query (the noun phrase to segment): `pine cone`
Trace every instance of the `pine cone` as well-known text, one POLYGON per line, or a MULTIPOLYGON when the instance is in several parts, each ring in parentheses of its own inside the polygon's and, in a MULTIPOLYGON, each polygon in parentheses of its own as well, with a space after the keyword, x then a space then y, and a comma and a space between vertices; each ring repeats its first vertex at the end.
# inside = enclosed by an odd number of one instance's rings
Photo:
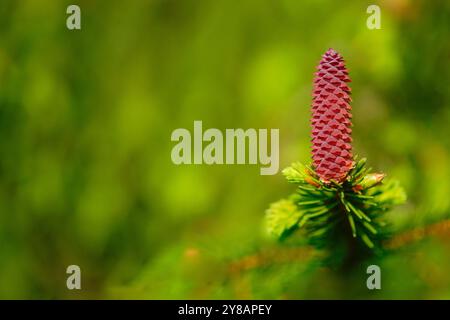
POLYGON ((323 56, 315 74, 313 96, 311 126, 312 124, 312 150, 313 166, 316 173, 324 183, 328 183, 333 180, 339 183, 343 182, 353 165, 351 129, 351 103, 350 90, 346 83, 351 81, 341 55, 332 49, 329 49, 323 56))

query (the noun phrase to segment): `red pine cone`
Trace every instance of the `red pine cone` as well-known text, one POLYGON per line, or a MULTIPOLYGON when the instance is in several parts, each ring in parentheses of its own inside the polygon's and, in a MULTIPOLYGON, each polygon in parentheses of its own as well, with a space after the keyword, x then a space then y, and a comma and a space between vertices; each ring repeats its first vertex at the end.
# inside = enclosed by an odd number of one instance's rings
POLYGON ((323 56, 315 74, 313 96, 311 126, 312 124, 312 154, 314 170, 321 180, 326 184, 332 180, 340 183, 344 181, 348 173, 353 166, 351 128, 351 103, 350 90, 346 83, 351 81, 341 55, 332 49, 329 49, 323 56))

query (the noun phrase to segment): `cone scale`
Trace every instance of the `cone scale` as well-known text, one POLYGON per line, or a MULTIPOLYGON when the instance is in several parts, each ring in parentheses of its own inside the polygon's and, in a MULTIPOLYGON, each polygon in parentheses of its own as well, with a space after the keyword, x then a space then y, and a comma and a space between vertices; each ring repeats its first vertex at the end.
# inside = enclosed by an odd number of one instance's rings
POLYGON ((312 151, 313 167, 315 172, 322 182, 327 183, 334 181, 338 183, 344 182, 349 172, 354 165, 352 151, 352 140, 351 135, 352 131, 350 97, 350 89, 346 83, 351 82, 342 56, 333 49, 329 49, 323 56, 317 68, 318 70, 315 74, 313 91, 312 114, 311 124, 312 130, 312 151))

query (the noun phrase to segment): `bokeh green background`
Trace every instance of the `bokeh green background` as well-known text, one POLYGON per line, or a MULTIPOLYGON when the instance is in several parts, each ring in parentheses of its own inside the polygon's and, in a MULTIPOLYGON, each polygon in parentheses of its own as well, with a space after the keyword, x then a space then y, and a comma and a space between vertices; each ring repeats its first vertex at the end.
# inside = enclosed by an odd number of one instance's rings
POLYGON ((280 128, 280 169, 297 160, 309 161, 309 109, 314 68, 324 51, 331 46, 344 56, 352 78, 355 152, 368 158, 371 166, 400 180, 408 195, 408 203, 389 213, 398 229, 416 227, 450 217, 450 94, 448 89, 450 72, 450 1, 400 0, 385 1, 209 0, 98 1, 2 0, 0 4, 0 298, 239 298, 450 298, 450 237, 432 237, 406 247, 394 254, 362 263, 361 269, 345 275, 306 259, 308 252, 271 241, 264 236, 262 222, 268 204, 294 191, 281 175, 259 176, 259 166, 175 166, 170 160, 172 130, 180 127, 192 130, 193 120, 202 120, 204 128, 280 128), (374 292, 366 289, 366 267, 368 262, 382 266, 382 290, 374 292), (66 27, 66 6, 76 3, 82 9, 82 31, 69 31, 66 27), (66 266, 78 264, 82 271, 82 291, 66 290, 66 266), (377 4, 381 6, 382 30, 366 29, 367 5, 377 4))

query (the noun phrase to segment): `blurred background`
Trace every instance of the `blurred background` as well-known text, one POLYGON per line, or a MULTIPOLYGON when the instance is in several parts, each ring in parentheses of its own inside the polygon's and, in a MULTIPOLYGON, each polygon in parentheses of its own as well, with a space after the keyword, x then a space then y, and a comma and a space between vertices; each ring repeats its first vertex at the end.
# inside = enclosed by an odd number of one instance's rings
POLYGON ((2 0, 0 6, 0 298, 65 299, 95 298, 182 299, 240 299, 379 298, 450 299, 450 236, 445 233, 406 245, 395 253, 363 262, 360 269, 345 275, 322 265, 307 248, 279 244, 266 238, 262 229, 264 212, 268 205, 294 191, 281 175, 261 176, 257 165, 219 166, 195 165, 175 166, 171 161, 171 132, 177 128, 193 129, 193 120, 203 120, 203 128, 280 128, 280 170, 294 161, 309 162, 309 118, 313 73, 322 54, 331 46, 344 56, 352 79, 354 122, 354 152, 367 158, 373 168, 401 181, 408 194, 408 202, 389 214, 398 231, 419 227, 450 218, 450 94, 448 89, 450 72, 450 2, 417 0, 368 1, 282 0, 196 0, 100 1, 2 0), (366 289, 366 266, 374 262, 382 267, 382 290, 374 292, 366 289), (69 291, 66 287, 66 267, 72 264, 81 266, 82 291, 69 291), (66 29, 67 5, 79 4, 82 14, 82 29, 73 31, 66 29), (381 30, 368 30, 366 8, 372 3, 381 6, 381 30))

